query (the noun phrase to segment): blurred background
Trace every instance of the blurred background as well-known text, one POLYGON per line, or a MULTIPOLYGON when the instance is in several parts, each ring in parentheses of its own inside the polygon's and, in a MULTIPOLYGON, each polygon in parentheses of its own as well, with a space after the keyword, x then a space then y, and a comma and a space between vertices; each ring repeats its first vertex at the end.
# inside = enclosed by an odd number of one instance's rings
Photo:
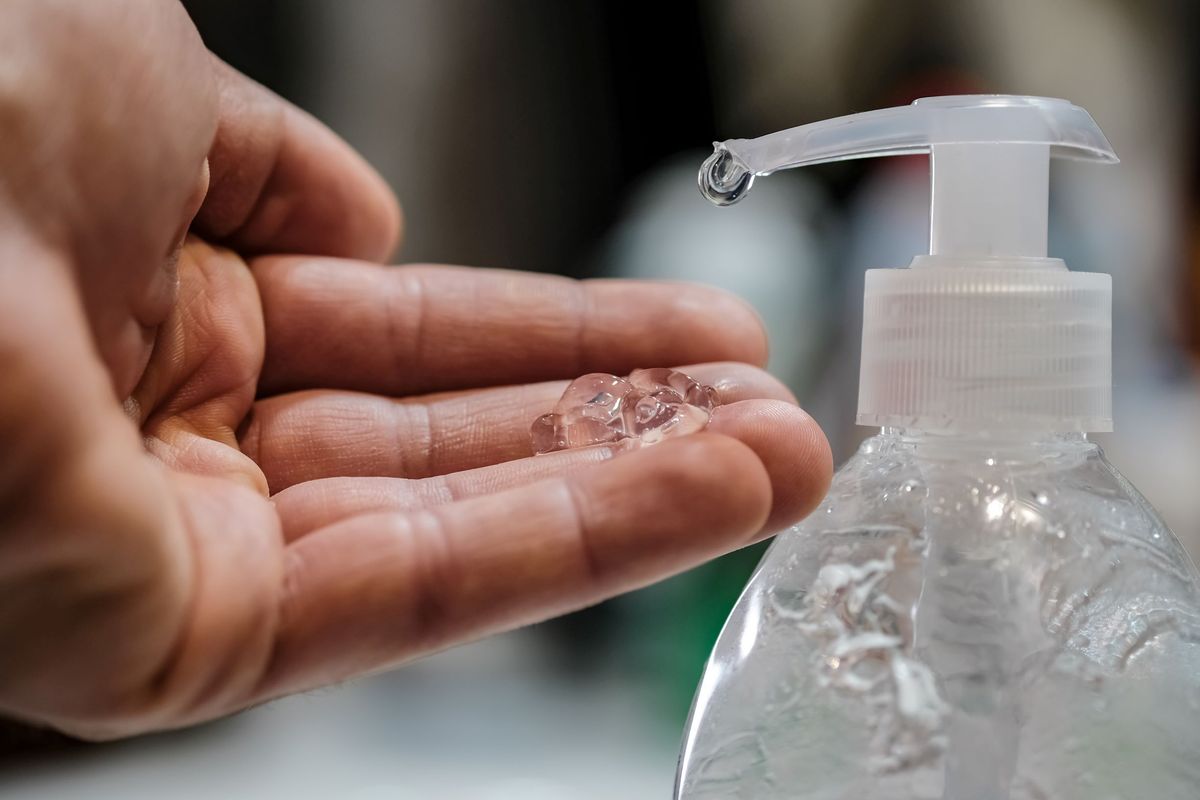
MULTIPOLYGON (((1198 7, 1188 2, 1125 0, 909 0, 716 0, 672 4, 577 0, 188 0, 186 4, 210 47, 229 62, 324 120, 360 150, 387 178, 404 203, 408 227, 400 260, 508 267, 573 275, 688 279, 724 286, 754 303, 771 329, 773 371, 789 384, 828 433, 840 463, 868 432, 854 427, 862 274, 867 267, 900 266, 927 247, 928 172, 923 157, 845 163, 785 173, 760 182, 747 202, 719 211, 700 199, 695 173, 714 140, 755 136, 818 119, 944 94, 995 92, 1066 97, 1092 111, 1123 161, 1117 168, 1055 163, 1050 251, 1078 269, 1114 275, 1116 433, 1099 438, 1114 462, 1149 497, 1196 557, 1200 555, 1200 218, 1198 7)), ((44 741, 0 755, 0 795, 27 798, 523 798, 529 800, 668 797, 687 707, 710 646, 762 550, 754 547, 657 586, 570 617, 437 655, 404 670, 280 702, 194 730, 99 746, 44 741)))

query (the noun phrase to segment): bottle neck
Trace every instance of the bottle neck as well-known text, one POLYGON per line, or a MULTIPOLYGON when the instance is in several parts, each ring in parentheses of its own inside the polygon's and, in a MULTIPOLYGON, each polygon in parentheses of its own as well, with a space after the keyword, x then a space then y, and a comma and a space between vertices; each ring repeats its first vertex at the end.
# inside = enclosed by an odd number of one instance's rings
POLYGON ((994 458, 998 461, 1015 461, 1040 460, 1052 454, 1085 453, 1098 449, 1084 433, 1044 431, 996 431, 936 432, 909 428, 883 427, 880 435, 894 440, 902 446, 911 448, 923 458, 961 458, 965 456, 994 458))

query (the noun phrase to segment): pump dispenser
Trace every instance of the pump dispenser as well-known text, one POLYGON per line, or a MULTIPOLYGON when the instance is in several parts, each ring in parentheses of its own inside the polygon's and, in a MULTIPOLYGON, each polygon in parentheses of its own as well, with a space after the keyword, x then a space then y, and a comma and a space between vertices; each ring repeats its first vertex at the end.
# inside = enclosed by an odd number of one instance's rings
POLYGON ((814 123, 753 140, 733 140, 718 145, 699 175, 702 192, 720 205, 738 201, 751 188, 754 177, 787 168, 865 157, 931 153, 930 254, 916 257, 908 270, 867 271, 858 421, 863 425, 918 427, 925 430, 971 430, 1005 428, 1087 431, 1111 431, 1111 284, 1108 275, 1068 272, 1062 260, 1047 258, 1049 160, 1052 156, 1115 164, 1117 156, 1088 112, 1061 99, 1000 96, 965 96, 922 99, 913 104, 814 123))
POLYGON ((931 170, 930 250, 903 269, 870 269, 866 274, 858 422, 882 427, 836 475, 826 502, 812 517, 777 537, 725 625, 698 689, 680 760, 676 797, 841 800, 1079 800, 1200 797, 1200 580, 1182 547, 1145 500, 1111 467, 1085 433, 1111 430, 1111 281, 1107 275, 1071 271, 1047 253, 1049 159, 1056 156, 1113 165, 1118 158, 1088 112, 1064 100, 1005 96, 946 97, 809 124, 757 139, 720 142, 699 172, 700 191, 720 206, 743 200, 757 178, 782 169, 847 159, 928 152, 931 170))

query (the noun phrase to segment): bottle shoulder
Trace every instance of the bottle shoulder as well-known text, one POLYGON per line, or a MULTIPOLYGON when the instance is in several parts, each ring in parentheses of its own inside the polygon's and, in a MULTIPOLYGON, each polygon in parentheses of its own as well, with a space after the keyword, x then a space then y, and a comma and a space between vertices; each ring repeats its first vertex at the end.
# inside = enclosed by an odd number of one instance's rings
POLYGON ((1047 532, 1060 541, 1073 533, 1078 540, 1090 537, 1144 539, 1147 546, 1186 561, 1187 556, 1162 519, 1142 494, 1109 462, 1100 447, 1080 438, 1055 439, 1021 446, 967 446, 914 442, 896 434, 883 434, 867 439, 855 454, 836 471, 830 489, 816 513, 795 527, 809 535, 863 525, 896 525, 917 532, 936 518, 950 518, 970 531, 989 532, 1004 538, 1047 532))

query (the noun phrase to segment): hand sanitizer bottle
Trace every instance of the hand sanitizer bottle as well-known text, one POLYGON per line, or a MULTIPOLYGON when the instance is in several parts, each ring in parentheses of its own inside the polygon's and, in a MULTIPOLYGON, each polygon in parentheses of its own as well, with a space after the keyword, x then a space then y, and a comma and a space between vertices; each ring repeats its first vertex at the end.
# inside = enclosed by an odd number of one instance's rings
POLYGON ((1153 509, 1085 437, 1111 428, 1110 277, 1074 271, 1046 255, 1049 158, 1059 156, 1109 164, 1118 160, 1088 112, 1063 100, 1005 96, 940 97, 808 125, 756 139, 722 142, 700 172, 701 189, 712 201, 728 205, 744 196, 756 178, 784 168, 852 158, 929 152, 932 174, 930 253, 916 256, 908 268, 867 271, 858 422, 882 428, 839 471, 819 511, 777 538, 728 619, 698 687, 680 759, 676 798, 847 800, 1195 800, 1200 797, 1200 582, 1184 550, 1153 509))

